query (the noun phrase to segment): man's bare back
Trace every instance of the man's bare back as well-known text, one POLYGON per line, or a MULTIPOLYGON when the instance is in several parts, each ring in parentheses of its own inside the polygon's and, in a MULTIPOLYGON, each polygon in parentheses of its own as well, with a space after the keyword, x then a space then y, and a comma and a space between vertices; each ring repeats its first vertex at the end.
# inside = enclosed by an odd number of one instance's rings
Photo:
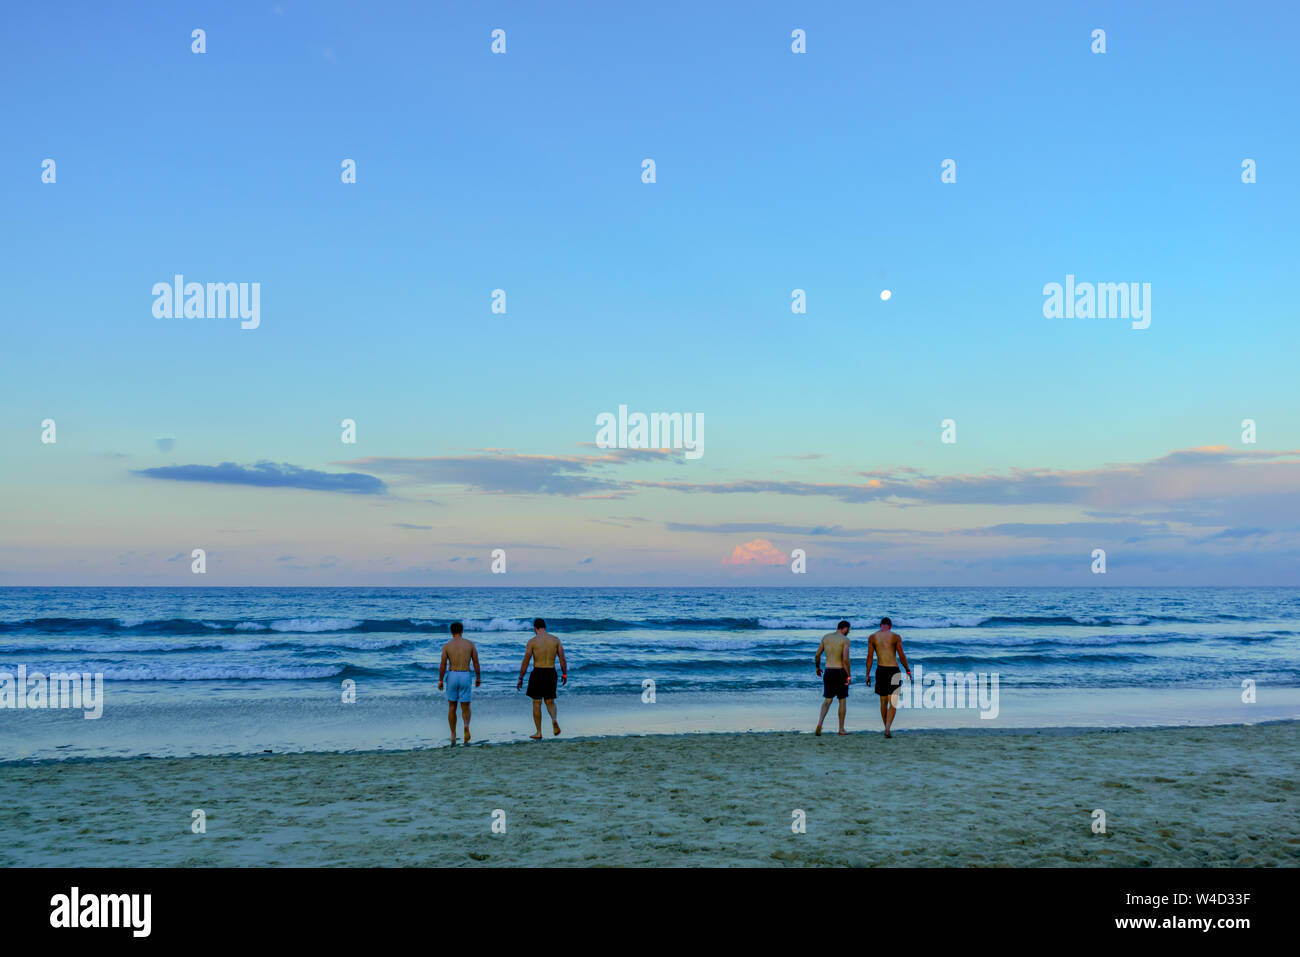
POLYGON ((878 664, 887 667, 896 667, 898 663, 896 652, 899 641, 899 635, 891 629, 876 631, 868 639, 869 643, 876 653, 878 664))
POLYGON ((826 655, 826 668, 846 668, 846 657, 845 650, 849 644, 849 640, 847 636, 837 631, 823 635, 819 651, 826 655))
POLYGON ((452 671, 461 672, 470 670, 475 650, 475 644, 459 635, 454 637, 443 646, 442 652, 447 661, 448 670, 452 671))
POLYGON ((528 643, 526 652, 531 652, 534 667, 545 668, 554 668, 560 641, 545 631, 534 636, 528 643))

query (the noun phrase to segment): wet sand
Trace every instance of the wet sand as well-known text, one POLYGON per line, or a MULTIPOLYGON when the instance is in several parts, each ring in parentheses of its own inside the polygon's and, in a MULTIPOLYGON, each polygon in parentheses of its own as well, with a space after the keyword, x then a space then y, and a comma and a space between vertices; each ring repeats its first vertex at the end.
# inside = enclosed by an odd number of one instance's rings
POLYGON ((579 739, 526 742, 396 752, 314 753, 160 759, 132 758, 11 763, 0 766, 0 863, 12 866, 240 866, 244 865, 573 866, 1295 866, 1300 863, 1300 812, 1296 792, 1300 721, 1259 725, 1125 730, 897 731, 892 741, 864 731, 843 737, 802 733, 664 735, 579 739), (206 811, 206 834, 190 831, 195 808, 206 811), (1093 833, 1095 809, 1106 812, 1106 833, 1093 833), (806 834, 791 830, 799 810, 806 816, 806 834))

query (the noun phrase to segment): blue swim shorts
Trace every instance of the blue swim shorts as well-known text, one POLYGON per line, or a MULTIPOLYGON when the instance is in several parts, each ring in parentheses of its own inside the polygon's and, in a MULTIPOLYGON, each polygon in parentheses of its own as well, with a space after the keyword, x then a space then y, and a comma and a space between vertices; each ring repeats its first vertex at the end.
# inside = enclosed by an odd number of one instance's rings
POLYGON ((447 701, 451 703, 468 703, 472 700, 473 677, 471 671, 448 671, 445 677, 447 701))

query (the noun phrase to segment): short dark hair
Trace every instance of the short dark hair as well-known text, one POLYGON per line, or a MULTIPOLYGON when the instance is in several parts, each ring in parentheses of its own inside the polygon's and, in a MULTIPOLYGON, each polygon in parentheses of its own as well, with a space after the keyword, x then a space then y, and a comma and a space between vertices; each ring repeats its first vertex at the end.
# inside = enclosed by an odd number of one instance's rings
POLYGON ((462 634, 463 626, 460 622, 453 622, 450 626, 450 631, 453 636, 462 634))
POLYGON ((891 618, 887 617, 883 617, 880 623, 882 628, 887 626, 892 627, 892 622, 891 618))
POLYGON ((844 630, 850 629, 851 626, 849 621, 845 620, 841 620, 837 626, 837 630, 845 629, 844 630))
POLYGON ((545 620, 539 617, 534 619, 533 625, 534 629, 545 630, 546 626, 545 620))

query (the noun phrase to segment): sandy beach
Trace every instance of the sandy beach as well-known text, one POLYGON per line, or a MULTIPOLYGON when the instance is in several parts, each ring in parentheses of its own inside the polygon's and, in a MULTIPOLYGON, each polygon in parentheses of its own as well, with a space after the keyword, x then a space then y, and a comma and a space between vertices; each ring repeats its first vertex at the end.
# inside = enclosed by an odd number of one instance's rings
POLYGON ((1294 866, 1300 863, 1300 812, 1296 791, 1300 722, 1264 725, 1103 731, 899 731, 891 742, 874 733, 816 737, 794 733, 674 735, 577 739, 394 752, 316 753, 164 759, 136 758, 6 764, 0 774, 0 862, 12 866, 389 866, 889 866, 1294 866), (206 811, 206 834, 191 833, 193 810, 206 811), (1093 810, 1106 813, 1106 834, 1093 833, 1093 810), (796 810, 806 814, 806 834, 791 831, 796 810), (504 811, 505 834, 492 832, 495 811, 504 811))

